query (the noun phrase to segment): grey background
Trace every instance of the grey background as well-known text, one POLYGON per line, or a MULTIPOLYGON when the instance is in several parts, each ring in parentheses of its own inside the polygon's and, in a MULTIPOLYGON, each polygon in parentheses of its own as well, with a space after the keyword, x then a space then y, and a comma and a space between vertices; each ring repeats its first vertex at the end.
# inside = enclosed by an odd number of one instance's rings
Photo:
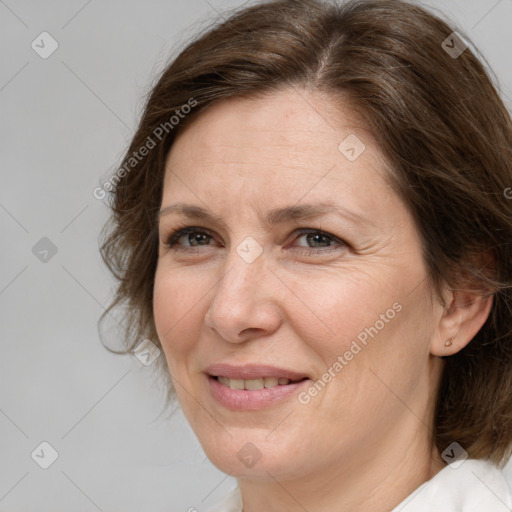
MULTIPOLYGON (((1 178, 0 199, 1 254, 0 267, 0 511, 185 511, 191 506, 203 512, 237 483, 210 464, 181 414, 161 419, 163 392, 154 378, 153 366, 145 367, 132 356, 117 356, 106 351, 98 340, 96 322, 110 296, 113 282, 100 259, 97 239, 108 212, 106 205, 91 193, 113 170, 130 138, 143 105, 143 97, 163 65, 192 35, 229 7, 242 5, 242 1, 211 0, 123 1, 118 0, 26 1, 0 1, 0 109, 1 178), (48 31, 60 46, 48 59, 42 59, 30 46, 42 31, 48 31), (43 440, 51 444, 59 455, 54 464, 43 470, 30 456, 43 440), (31 250, 42 237, 50 239, 58 251, 44 263, 31 250)), ((425 4, 439 8, 464 28, 496 70, 507 105, 512 106, 512 0, 431 0, 425 4)), ((507 466, 508 475, 512 480, 512 465, 507 466)))

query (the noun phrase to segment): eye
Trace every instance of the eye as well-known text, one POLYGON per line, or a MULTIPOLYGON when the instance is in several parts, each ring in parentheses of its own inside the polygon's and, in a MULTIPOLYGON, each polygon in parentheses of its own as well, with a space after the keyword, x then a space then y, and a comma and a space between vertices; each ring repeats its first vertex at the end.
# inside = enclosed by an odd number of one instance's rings
POLYGON ((203 229, 195 227, 187 227, 185 228, 175 230, 169 237, 167 243, 168 247, 173 247, 177 245, 188 247, 208 246, 213 239, 213 236, 203 229))
POLYGON ((298 231, 298 235, 295 240, 298 241, 303 241, 295 246, 301 251, 312 254, 322 252, 322 249, 334 250, 348 245, 345 242, 331 234, 319 230, 311 229, 303 229, 298 231))
MULTIPOLYGON (((309 255, 315 255, 347 247, 346 243, 337 237, 326 232, 316 229, 308 229, 304 228, 297 231, 291 248, 302 253, 309 255)), ((175 250, 188 250, 192 248, 206 247, 211 246, 215 238, 208 230, 198 227, 189 226, 175 229, 169 236, 167 240, 167 245, 175 250)))

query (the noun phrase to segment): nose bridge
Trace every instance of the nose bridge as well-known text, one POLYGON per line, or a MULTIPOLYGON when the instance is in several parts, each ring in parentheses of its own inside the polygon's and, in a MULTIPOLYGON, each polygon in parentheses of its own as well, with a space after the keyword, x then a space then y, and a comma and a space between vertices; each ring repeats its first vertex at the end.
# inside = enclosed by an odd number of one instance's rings
POLYGON ((232 239, 233 243, 229 248, 225 263, 226 275, 221 284, 232 288, 232 292, 243 291, 247 287, 255 286, 257 279, 262 277, 265 272, 266 258, 263 247, 253 236, 239 234, 237 237, 235 233, 232 239))
POLYGON ((242 243, 231 248, 225 262, 225 273, 214 289, 212 298, 205 319, 207 325, 228 341, 243 341, 244 337, 242 333, 250 329, 250 332, 269 333, 278 327, 280 315, 277 311, 278 307, 271 293, 263 250, 257 248, 253 241, 245 239, 242 243))
POLYGON ((216 288, 213 300, 219 307, 226 303, 232 310, 247 307, 261 295, 258 289, 263 285, 265 270, 265 262, 262 255, 253 260, 248 260, 239 254, 241 246, 232 248, 226 260, 225 267, 225 272, 223 277, 216 288))

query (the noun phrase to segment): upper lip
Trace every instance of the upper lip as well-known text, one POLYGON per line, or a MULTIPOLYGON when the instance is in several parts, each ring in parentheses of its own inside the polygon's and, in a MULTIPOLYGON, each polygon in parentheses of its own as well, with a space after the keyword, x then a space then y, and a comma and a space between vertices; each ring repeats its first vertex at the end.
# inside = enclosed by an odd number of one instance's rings
POLYGON ((204 371, 211 376, 217 377, 219 376, 234 379, 242 379, 246 380, 253 379, 257 379, 267 377, 286 378, 292 381, 300 380, 308 377, 306 374, 297 372, 290 370, 262 364, 248 364, 239 366, 223 363, 208 366, 204 371))

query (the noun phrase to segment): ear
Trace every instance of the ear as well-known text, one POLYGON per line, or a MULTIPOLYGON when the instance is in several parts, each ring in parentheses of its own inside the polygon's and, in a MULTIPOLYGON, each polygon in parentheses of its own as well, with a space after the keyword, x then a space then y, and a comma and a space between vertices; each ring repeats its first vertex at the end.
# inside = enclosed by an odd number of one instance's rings
POLYGON ((446 293, 446 304, 435 335, 432 340, 430 351, 432 355, 439 356, 448 356, 457 353, 463 348, 473 339, 484 324, 488 317, 493 303, 493 294, 484 294, 476 292, 459 290, 446 293))

